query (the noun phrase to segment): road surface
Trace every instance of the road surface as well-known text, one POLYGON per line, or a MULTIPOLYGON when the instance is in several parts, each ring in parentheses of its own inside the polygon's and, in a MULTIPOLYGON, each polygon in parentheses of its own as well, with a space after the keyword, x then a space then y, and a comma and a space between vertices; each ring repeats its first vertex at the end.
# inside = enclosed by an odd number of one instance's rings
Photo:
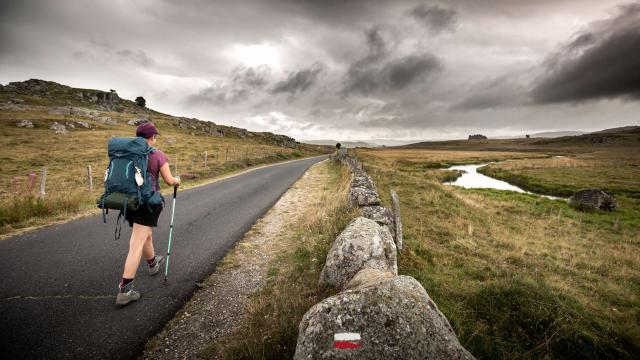
MULTIPOLYGON (((166 286, 162 286, 163 274, 149 277, 143 260, 136 276, 135 289, 143 293, 140 300, 123 308, 116 308, 114 301, 128 248, 130 229, 125 223, 120 240, 115 240, 113 235, 117 214, 109 213, 106 225, 100 216, 93 216, 27 233, 0 242, 0 353, 4 359, 32 359, 89 358, 132 359, 140 355, 148 338, 156 334, 194 292, 197 283, 213 271, 217 263, 244 234, 310 166, 327 157, 323 156, 265 167, 207 185, 178 193, 172 245, 169 280, 166 286)), ((158 254, 166 253, 172 198, 167 196, 165 209, 160 216, 159 227, 154 230, 154 243, 158 254)))

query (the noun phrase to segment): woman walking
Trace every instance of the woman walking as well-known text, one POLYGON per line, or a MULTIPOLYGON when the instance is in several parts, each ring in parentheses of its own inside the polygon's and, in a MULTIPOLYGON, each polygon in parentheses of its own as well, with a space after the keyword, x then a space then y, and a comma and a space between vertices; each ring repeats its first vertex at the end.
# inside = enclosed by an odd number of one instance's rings
MULTIPOLYGON (((126 212, 126 219, 132 228, 128 254, 125 262, 124 269, 116 300, 116 305, 126 305, 140 298, 140 293, 133 290, 133 283, 142 255, 146 259, 149 275, 156 275, 160 270, 161 265, 164 261, 164 256, 155 254, 152 235, 152 228, 157 226, 159 216, 163 208, 163 204, 142 206, 135 211, 126 212)), ((151 175, 153 190, 160 192, 158 178, 159 173, 167 185, 180 186, 180 178, 172 176, 167 157, 161 150, 155 149, 148 156, 147 172, 151 175)), ((148 122, 139 125, 136 131, 136 136, 145 138, 150 146, 155 146, 159 133, 153 123, 148 122)))

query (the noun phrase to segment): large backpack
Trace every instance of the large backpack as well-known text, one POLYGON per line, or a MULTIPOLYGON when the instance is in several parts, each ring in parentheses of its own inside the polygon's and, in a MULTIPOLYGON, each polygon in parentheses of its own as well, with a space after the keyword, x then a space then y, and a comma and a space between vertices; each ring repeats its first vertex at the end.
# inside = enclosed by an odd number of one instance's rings
POLYGON ((104 182, 105 188, 104 194, 97 199, 98 208, 102 208, 103 220, 106 224, 106 215, 109 209, 120 210, 116 226, 115 239, 120 238, 121 225, 120 221, 121 217, 125 220, 127 211, 134 211, 143 206, 147 206, 148 210, 152 212, 150 205, 163 203, 161 193, 154 191, 151 176, 147 171, 149 154, 154 151, 143 137, 129 138, 123 138, 115 137, 110 139, 108 146, 109 165, 105 173, 105 178, 104 182))

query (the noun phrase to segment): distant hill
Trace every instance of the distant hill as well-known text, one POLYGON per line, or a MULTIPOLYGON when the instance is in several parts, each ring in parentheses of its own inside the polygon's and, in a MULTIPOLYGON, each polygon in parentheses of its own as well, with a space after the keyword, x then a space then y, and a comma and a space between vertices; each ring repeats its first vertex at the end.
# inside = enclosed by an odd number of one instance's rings
POLYGON ((419 142, 421 140, 403 140, 381 139, 370 139, 372 140, 354 141, 348 141, 326 140, 307 140, 301 141, 304 143, 320 145, 326 145, 335 146, 336 142, 340 142, 342 146, 347 148, 364 147, 374 148, 378 147, 389 146, 400 146, 419 142))
POLYGON ((551 132, 542 132, 530 134, 531 138, 556 138, 566 136, 576 136, 585 134, 588 132, 580 131, 555 131, 551 132))
POLYGON ((380 145, 372 143, 367 142, 355 141, 356 142, 350 141, 326 140, 306 140, 302 142, 307 144, 320 145, 334 146, 338 143, 340 143, 342 147, 347 148, 365 147, 372 148, 380 147, 380 145))
POLYGON ((640 129, 640 126, 627 126, 623 127, 620 127, 602 130, 590 133, 593 134, 599 134, 614 133, 632 131, 636 131, 640 129))
POLYGON ((88 120, 112 118, 114 123, 120 118, 121 120, 133 117, 137 119, 151 119, 155 121, 165 121, 177 128, 185 130, 194 135, 201 134, 215 137, 245 139, 249 142, 266 144, 292 148, 297 148, 300 144, 289 136, 263 132, 253 132, 248 130, 197 119, 167 115, 146 107, 142 108, 132 101, 120 98, 115 90, 106 91, 91 89, 75 88, 50 81, 31 79, 20 82, 12 82, 4 86, 0 84, 0 110, 21 112, 30 111, 43 111, 50 115, 68 117, 78 116, 88 120))
POLYGON ((604 146, 609 147, 640 147, 640 126, 628 126, 611 129, 607 129, 595 132, 572 136, 565 136, 550 138, 537 137, 526 138, 475 140, 471 141, 467 140, 433 141, 423 142, 401 146, 404 148, 423 148, 445 150, 465 150, 488 151, 552 151, 556 149, 560 151, 570 151, 573 149, 580 151, 590 148, 595 148, 604 146))

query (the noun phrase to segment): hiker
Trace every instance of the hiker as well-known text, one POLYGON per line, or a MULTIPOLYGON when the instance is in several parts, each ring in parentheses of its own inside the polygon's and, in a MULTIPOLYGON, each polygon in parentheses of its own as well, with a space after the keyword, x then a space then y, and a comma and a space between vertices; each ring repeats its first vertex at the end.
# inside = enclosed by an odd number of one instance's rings
MULTIPOLYGON (((156 275, 160 270, 161 265, 164 260, 164 256, 155 254, 152 236, 152 228, 157 226, 158 219, 163 207, 162 203, 156 205, 140 206, 137 210, 127 212, 125 217, 132 229, 132 233, 129 243, 129 251, 126 259, 123 273, 116 299, 116 305, 125 305, 140 298, 140 294, 133 290, 133 281, 142 256, 146 259, 150 276, 156 275)), ((147 171, 151 177, 154 191, 160 192, 158 177, 159 173, 167 185, 180 186, 180 178, 172 176, 167 157, 161 150, 155 149, 148 156, 148 164, 147 171)), ((146 122, 137 127, 136 136, 145 138, 149 146, 155 146, 156 138, 159 134, 154 124, 150 122, 146 122)))

